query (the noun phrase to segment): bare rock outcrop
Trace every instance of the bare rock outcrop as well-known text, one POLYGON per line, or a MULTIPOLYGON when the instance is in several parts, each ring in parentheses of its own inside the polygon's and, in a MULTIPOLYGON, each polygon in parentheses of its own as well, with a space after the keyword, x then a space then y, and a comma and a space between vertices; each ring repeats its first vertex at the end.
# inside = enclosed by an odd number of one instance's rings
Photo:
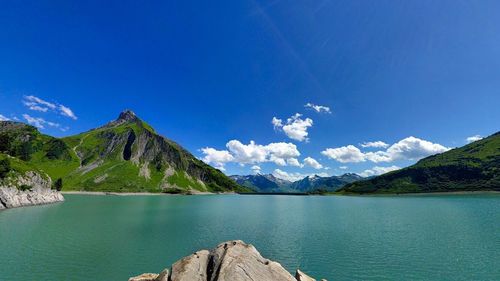
POLYGON ((298 269, 297 270, 295 276, 296 280, 299 281, 316 281, 316 279, 312 278, 304 273, 298 269))
POLYGON ((298 270, 295 278, 278 263, 267 259, 262 256, 253 245, 247 244, 239 240, 223 242, 210 251, 206 250, 199 251, 178 261, 172 265, 171 273, 166 269, 158 275, 149 273, 130 278, 129 281, 257 281, 307 281, 316 280, 298 270))
POLYGON ((0 182, 0 209, 12 208, 53 203, 64 201, 64 198, 61 193, 50 188, 51 184, 50 179, 45 178, 36 172, 28 171, 23 175, 0 182), (25 191, 18 188, 20 186, 31 187, 25 191))

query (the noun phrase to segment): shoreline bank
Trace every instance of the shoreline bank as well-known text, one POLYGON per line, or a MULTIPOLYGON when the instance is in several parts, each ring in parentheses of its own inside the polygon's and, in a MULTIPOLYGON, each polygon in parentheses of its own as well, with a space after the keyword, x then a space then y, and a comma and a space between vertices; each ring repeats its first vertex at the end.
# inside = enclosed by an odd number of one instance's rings
POLYGON ((371 197, 394 196, 422 196, 445 195, 471 195, 492 194, 496 194, 500 195, 500 191, 463 191, 441 192, 413 193, 395 193, 373 194, 344 194, 340 193, 324 194, 291 193, 233 193, 235 192, 222 193, 200 192, 188 194, 162 193, 134 192, 107 192, 85 191, 61 191, 61 194, 66 195, 66 194, 73 195, 90 195, 101 196, 105 195, 124 196, 181 196, 204 195, 241 195, 245 196, 250 195, 261 195, 284 196, 348 196, 371 197))
POLYGON ((60 192, 64 195, 68 194, 71 195, 93 195, 100 196, 104 195, 125 196, 175 196, 184 195, 188 196, 197 195, 224 195, 237 194, 235 193, 222 193, 200 192, 194 192, 189 194, 179 193, 161 193, 139 192, 115 192, 81 191, 62 191, 60 192))

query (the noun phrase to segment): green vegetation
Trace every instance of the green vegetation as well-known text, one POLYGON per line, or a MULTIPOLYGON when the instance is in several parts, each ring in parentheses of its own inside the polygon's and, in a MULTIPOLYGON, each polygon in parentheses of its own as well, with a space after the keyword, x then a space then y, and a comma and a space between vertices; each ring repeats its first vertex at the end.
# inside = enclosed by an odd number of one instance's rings
POLYGON ((5 172, 4 177, 8 177, 11 174, 24 174, 29 171, 40 172, 39 169, 38 169, 29 163, 21 160, 19 159, 3 153, 0 153, 0 166, 5 172))
POLYGON ((9 159, 7 158, 3 158, 5 159, 0 159, 0 179, 2 179, 6 177, 8 173, 11 169, 11 164, 9 159))
POLYGON ((114 192, 178 192, 188 192, 192 190, 216 192, 233 191, 249 191, 238 185, 219 171, 197 159, 191 154, 176 143, 156 134, 153 128, 138 118, 131 111, 124 111, 118 119, 100 127, 81 134, 60 139, 41 134, 35 127, 16 122, 0 122, 0 151, 13 157, 18 161, 25 160, 26 169, 33 167, 44 172, 52 178, 54 189, 114 192))
POLYGON ((467 191, 490 190, 500 190, 500 132, 487 138, 474 142, 463 147, 457 148, 444 153, 424 158, 414 165, 407 168, 385 174, 369 180, 356 182, 346 186, 340 191, 344 193, 407 193, 430 192, 467 191))
POLYGON ((61 178, 58 178, 54 183, 54 184, 53 188, 58 191, 61 191, 63 186, 63 183, 61 178))
POLYGON ((22 184, 24 185, 21 185, 17 188, 22 191, 26 191, 30 190, 31 192, 32 188, 32 187, 28 185, 22 184))

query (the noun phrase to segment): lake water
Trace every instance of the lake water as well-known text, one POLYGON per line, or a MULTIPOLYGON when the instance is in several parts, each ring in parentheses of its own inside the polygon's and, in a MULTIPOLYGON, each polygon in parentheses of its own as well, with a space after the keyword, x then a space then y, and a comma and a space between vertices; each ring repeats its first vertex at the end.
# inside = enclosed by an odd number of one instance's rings
POLYGON ((36 280, 40 281, 79 280, 93 280, 120 281, 143 272, 159 272, 177 260, 197 250, 212 248, 220 242, 232 239, 240 239, 255 245, 264 257, 278 261, 291 272, 298 268, 317 278, 326 278, 331 281, 346 280, 500 280, 500 195, 484 195, 409 196, 365 197, 333 196, 242 196, 238 195, 208 196, 113 196, 67 195, 64 203, 42 206, 13 209, 0 212, 0 280, 36 280))

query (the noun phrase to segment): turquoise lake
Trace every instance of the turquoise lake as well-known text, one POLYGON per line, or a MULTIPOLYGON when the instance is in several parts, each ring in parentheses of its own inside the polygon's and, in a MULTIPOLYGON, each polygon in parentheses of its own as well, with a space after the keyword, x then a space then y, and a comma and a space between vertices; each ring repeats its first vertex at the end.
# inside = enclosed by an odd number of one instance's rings
POLYGON ((326 196, 209 195, 205 196, 113 196, 65 195, 66 202, 50 205, 13 209, 0 212, 0 280, 93 280, 120 281, 143 272, 159 272, 177 260, 197 250, 213 248, 220 242, 233 239, 240 239, 255 245, 263 256, 279 262, 292 273, 297 267, 317 278, 325 278, 331 281, 346 280, 500 280, 500 196, 496 194, 477 195, 381 196, 374 197, 326 196))

